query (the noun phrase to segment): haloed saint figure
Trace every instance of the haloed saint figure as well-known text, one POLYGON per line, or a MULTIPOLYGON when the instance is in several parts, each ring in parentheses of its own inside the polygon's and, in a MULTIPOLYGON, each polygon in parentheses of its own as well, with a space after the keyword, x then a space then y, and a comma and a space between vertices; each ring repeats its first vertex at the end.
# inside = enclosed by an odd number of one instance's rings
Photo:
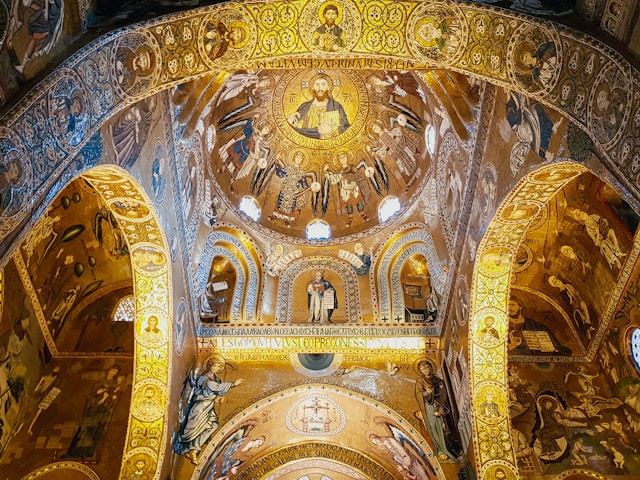
POLYGON ((444 380, 436 376, 434 364, 427 360, 423 360, 418 363, 417 368, 420 375, 416 382, 415 393, 419 408, 419 415, 424 423, 434 447, 434 454, 441 460, 457 460, 461 452, 459 440, 459 435, 452 412, 452 408, 444 380))
POLYGON ((323 18, 323 22, 315 31, 313 35, 313 44, 321 50, 326 51, 338 51, 344 48, 346 43, 344 29, 336 23, 340 14, 338 6, 332 3, 327 3, 322 9, 321 14, 323 18))
POLYGON ((338 308, 337 299, 333 285, 327 280, 324 279, 323 271, 317 270, 314 275, 314 279, 308 282, 307 286, 308 302, 308 323, 319 323, 323 324, 330 323, 333 311, 338 308))

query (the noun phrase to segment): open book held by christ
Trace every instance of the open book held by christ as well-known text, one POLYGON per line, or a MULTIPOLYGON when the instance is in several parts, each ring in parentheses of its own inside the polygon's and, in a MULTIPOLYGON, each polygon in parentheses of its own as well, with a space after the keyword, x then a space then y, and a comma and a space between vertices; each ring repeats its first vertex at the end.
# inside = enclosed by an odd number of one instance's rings
POLYGON ((535 350, 546 353, 551 353, 557 351, 548 333, 544 331, 537 331, 523 331, 522 333, 525 341, 529 350, 535 350))

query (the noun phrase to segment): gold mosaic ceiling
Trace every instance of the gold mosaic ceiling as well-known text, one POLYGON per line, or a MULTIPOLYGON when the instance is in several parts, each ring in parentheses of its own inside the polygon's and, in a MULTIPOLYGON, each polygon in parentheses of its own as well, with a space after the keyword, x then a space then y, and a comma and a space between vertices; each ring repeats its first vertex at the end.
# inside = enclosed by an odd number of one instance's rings
POLYGON ((255 199, 260 210, 259 222, 262 227, 291 237, 305 239, 306 226, 315 219, 330 224, 332 238, 339 238, 363 232, 379 225, 379 207, 389 198, 397 198, 404 209, 414 201, 431 166, 431 154, 434 150, 435 132, 431 123, 431 112, 418 79, 410 72, 331 70, 242 71, 229 75, 210 105, 205 127, 209 173, 236 212, 245 195, 255 199))

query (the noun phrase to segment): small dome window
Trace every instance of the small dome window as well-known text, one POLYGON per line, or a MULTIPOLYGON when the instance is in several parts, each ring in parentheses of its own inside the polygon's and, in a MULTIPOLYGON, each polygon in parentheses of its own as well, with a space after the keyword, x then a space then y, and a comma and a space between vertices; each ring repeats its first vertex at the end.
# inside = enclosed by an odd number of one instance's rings
POLYGON ((257 202, 253 197, 249 196, 244 196, 241 201, 239 207, 240 211, 256 222, 258 222, 261 216, 261 210, 257 202))
POLYGON ((316 240, 325 241, 331 239, 331 230, 330 226, 327 222, 320 220, 314 220, 307 225, 306 230, 306 236, 305 234, 307 240, 316 240))
POLYGON ((401 211, 401 205, 400 200, 396 197, 388 197, 383 200, 379 207, 378 212, 379 221, 382 223, 387 221, 393 217, 399 212, 401 211))
POLYGON ((629 340, 629 346, 631 354, 632 361, 637 370, 640 371, 640 328, 634 328, 631 333, 629 340))

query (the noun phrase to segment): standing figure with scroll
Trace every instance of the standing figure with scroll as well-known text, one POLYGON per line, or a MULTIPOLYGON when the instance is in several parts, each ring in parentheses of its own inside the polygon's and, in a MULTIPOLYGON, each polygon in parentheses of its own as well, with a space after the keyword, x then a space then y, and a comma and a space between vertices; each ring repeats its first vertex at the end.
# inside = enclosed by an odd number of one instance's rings
POLYGON ((335 290, 331 283, 325 279, 322 271, 319 270, 315 272, 315 278, 307 283, 308 302, 308 323, 318 323, 323 324, 330 323, 333 312, 338 306, 335 290))

